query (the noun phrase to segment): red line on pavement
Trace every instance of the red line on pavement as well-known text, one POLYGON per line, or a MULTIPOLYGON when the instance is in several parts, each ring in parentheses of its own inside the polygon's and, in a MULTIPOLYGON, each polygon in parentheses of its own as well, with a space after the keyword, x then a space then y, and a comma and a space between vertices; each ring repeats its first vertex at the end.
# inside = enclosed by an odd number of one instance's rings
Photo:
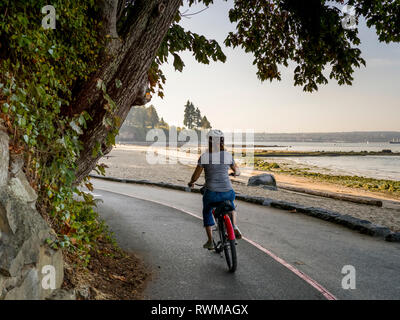
POLYGON ((259 244, 251 240, 246 238, 241 238, 251 244, 263 252, 267 254, 275 260, 287 268, 312 286, 321 293, 322 293, 325 298, 329 300, 337 300, 337 298, 321 285, 311 278, 293 266, 288 263, 287 262, 259 244))

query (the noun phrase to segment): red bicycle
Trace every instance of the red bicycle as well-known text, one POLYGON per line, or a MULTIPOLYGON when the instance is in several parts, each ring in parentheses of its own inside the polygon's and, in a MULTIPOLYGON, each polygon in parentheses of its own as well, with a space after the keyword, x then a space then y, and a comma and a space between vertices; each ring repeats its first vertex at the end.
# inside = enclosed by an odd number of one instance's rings
MULTIPOLYGON (((224 252, 225 258, 228 268, 229 272, 234 273, 237 268, 237 263, 236 240, 232 220, 232 211, 236 208, 234 208, 229 200, 213 203, 214 208, 212 212, 216 223, 216 228, 213 229, 213 233, 214 235, 218 234, 219 237, 213 236, 214 246, 214 250, 222 256, 222 252, 224 252), (218 237, 217 241, 214 240, 218 237)), ((201 188, 201 193, 204 194, 205 188, 201 188)))
POLYGON ((213 213, 217 226, 216 230, 213 232, 217 232, 219 236, 219 241, 214 243, 215 252, 222 254, 223 250, 225 257, 228 268, 231 273, 235 272, 237 268, 237 261, 236 242, 235 235, 232 223, 231 213, 234 209, 229 201, 225 201, 220 203, 219 203, 213 211, 213 213))

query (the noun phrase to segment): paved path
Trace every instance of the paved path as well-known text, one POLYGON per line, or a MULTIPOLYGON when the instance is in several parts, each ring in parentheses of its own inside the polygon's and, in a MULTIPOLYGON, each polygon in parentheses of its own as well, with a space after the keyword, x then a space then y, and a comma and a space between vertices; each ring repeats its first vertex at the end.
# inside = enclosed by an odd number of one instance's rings
POLYGON ((148 298, 157 299, 325 299, 330 294, 321 292, 320 285, 339 299, 400 299, 400 244, 387 242, 357 233, 342 227, 310 217, 285 211, 246 203, 238 201, 239 223, 241 230, 252 243, 240 239, 237 249, 239 260, 237 273, 233 274, 226 272, 225 261, 216 254, 203 249, 202 245, 206 240, 201 221, 187 213, 198 215, 201 211, 201 195, 145 186, 94 180, 95 194, 105 202, 99 206, 100 214, 108 223, 122 247, 140 254, 154 271, 154 278, 150 283, 145 293, 148 298), (356 271, 356 290, 343 290, 341 283, 344 276, 341 272, 344 265, 353 265, 356 271), (281 263, 280 258, 301 272, 300 277, 281 263), (315 280, 314 286, 310 285, 311 279, 315 280))

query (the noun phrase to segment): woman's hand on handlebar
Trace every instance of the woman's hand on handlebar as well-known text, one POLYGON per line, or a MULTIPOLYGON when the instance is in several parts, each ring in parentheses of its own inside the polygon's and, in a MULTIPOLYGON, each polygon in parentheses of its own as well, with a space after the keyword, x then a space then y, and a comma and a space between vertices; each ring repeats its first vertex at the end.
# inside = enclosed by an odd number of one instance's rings
POLYGON ((194 183, 190 182, 188 184, 189 188, 193 189, 194 187, 194 183))

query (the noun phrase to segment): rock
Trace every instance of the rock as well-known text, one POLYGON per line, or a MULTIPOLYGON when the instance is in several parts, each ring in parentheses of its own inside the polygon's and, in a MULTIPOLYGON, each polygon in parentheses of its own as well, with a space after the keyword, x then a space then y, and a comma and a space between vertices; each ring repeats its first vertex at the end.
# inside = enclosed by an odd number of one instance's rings
POLYGON ((7 209, 0 212, 2 223, 2 229, 6 235, 5 238, 3 234, 0 243, 0 273, 4 275, 13 277, 18 275, 26 264, 38 264, 40 253, 40 247, 45 245, 44 240, 52 237, 50 228, 37 211, 31 208, 28 204, 21 201, 8 192, 6 188, 0 190, 0 204, 4 210, 4 205, 7 204, 7 209), (4 231, 5 225, 9 226, 10 231, 4 231))
POLYGON ((93 287, 90 287, 90 295, 91 299, 96 300, 108 300, 113 299, 112 297, 108 295, 93 287))
POLYGON ((274 191, 278 190, 277 189, 277 188, 278 187, 274 186, 270 185, 272 186, 266 185, 262 187, 264 188, 263 189, 274 191))
POLYGON ((27 274, 27 271, 24 272, 23 271, 19 277, 8 277, 0 275, 0 300, 4 299, 4 298, 8 291, 12 289, 13 288, 18 286, 18 283, 20 283, 22 278, 27 274))
POLYGON ((45 239, 51 231, 47 224, 36 210, 32 208, 28 204, 17 197, 6 189, 0 189, 0 204, 6 208, 8 223, 13 225, 17 242, 21 245, 23 241, 35 234, 41 239, 45 239))
POLYGON ((11 178, 9 182, 9 187, 11 191, 18 199, 31 205, 32 208, 34 208, 35 203, 37 199, 37 195, 35 191, 30 185, 26 177, 22 171, 20 171, 14 176, 16 177, 11 178))
POLYGON ((6 286, 7 288, 6 282, 7 278, 1 275, 0 276, 0 299, 1 301, 6 294, 7 294, 7 291, 6 286))
POLYGON ((57 289, 47 298, 45 299, 48 300, 74 300, 76 299, 76 295, 73 289, 68 291, 63 289, 57 289))
MULTIPOLYGON (((10 213, 10 207, 11 205, 8 201, 5 208, 1 203, 0 206, 0 231, 2 235, 4 233, 9 235, 14 234, 16 230, 16 225, 14 220, 13 219, 12 215, 8 214, 10 213)), ((0 239, 1 241, 1 236, 0 239)))
POLYGON ((96 207, 101 204, 105 202, 101 199, 97 198, 98 199, 94 199, 93 201, 96 207))
POLYGON ((14 238, 9 239, 9 244, 0 245, 0 253, 1 251, 0 260, 0 274, 2 274, 11 277, 17 276, 21 271, 25 265, 32 264, 36 264, 38 260, 39 256, 40 241, 37 235, 33 235, 27 239, 19 247, 14 238))
POLYGON ((9 156, 9 138, 7 134, 0 128, 0 187, 7 185, 8 179, 9 156))
POLYGON ((276 190, 277 189, 276 185, 276 181, 273 175, 271 174, 260 174, 262 175, 257 175, 249 178, 248 183, 247 185, 250 186, 260 186, 258 185, 267 186, 272 190, 276 190))
POLYGON ((81 297, 83 299, 88 300, 90 297, 90 291, 91 291, 89 287, 80 287, 82 288, 77 288, 76 291, 77 296, 81 297))
POLYGON ((391 242, 400 242, 400 232, 392 232, 386 236, 385 239, 386 241, 391 242))
POLYGON ((32 268, 27 274, 23 281, 19 286, 12 289, 5 295, 5 300, 38 300, 39 296, 40 284, 38 272, 36 269, 32 268))
POLYGON ((264 203, 265 199, 263 197, 259 197, 244 195, 238 195, 237 194, 236 199, 241 200, 247 202, 258 204, 262 205, 264 203))
POLYGON ((16 275, 20 269, 20 265, 22 268, 23 262, 22 255, 18 256, 17 249, 12 246, 7 244, 2 241, 0 244, 0 275, 6 276, 7 277, 11 277, 16 275))
POLYGON ((262 204, 263 206, 267 206, 271 207, 273 200, 268 198, 265 198, 262 204))
POLYGON ((14 176, 21 171, 24 165, 23 155, 11 155, 10 160, 10 167, 9 169, 12 175, 14 176))
POLYGON ((297 205, 289 202, 283 201, 272 201, 270 204, 270 206, 276 208, 286 210, 295 210, 297 207, 297 205))
POLYGON ((373 225, 374 235, 377 236, 383 237, 385 238, 391 234, 391 232, 389 228, 379 225, 373 225))

